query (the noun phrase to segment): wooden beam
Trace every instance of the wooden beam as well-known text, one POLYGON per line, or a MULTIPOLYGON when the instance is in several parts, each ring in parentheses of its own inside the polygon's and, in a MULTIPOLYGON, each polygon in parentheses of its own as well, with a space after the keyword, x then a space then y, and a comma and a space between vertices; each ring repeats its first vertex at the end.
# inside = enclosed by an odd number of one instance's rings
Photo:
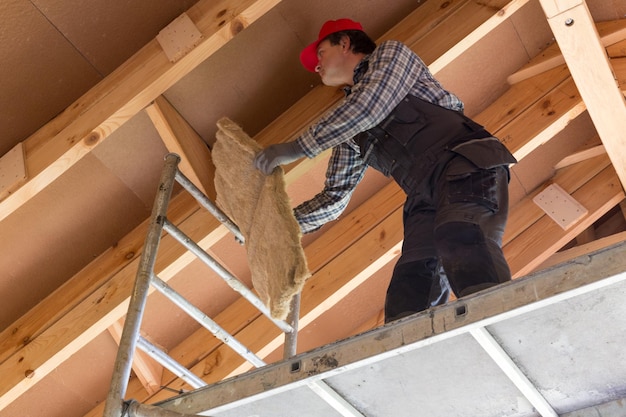
POLYGON ((570 194, 590 212, 575 225, 566 231, 564 230, 546 215, 542 216, 533 226, 517 236, 514 240, 504 247, 504 252, 514 277, 520 277, 529 273, 602 216, 624 199, 624 193, 619 184, 619 180, 612 167, 607 167, 598 175, 578 190, 570 194))
POLYGON ((591 148, 580 151, 566 157, 557 163, 554 168, 558 170, 577 163, 587 159, 593 158, 597 156, 607 153, 603 145, 599 145, 591 148))
MULTIPOLYGON (((454 43, 454 45, 447 49, 446 53, 435 60, 429 66, 430 72, 437 73, 446 67, 464 53, 472 46, 476 44, 482 39, 497 28, 501 24, 507 20, 529 2, 529 0, 515 0, 503 5, 501 1, 498 5, 494 5, 500 9, 494 14, 488 9, 495 6, 487 5, 489 8, 482 8, 480 11, 487 14, 488 18, 469 34, 464 35, 460 41, 454 43)), ((480 13, 470 13, 469 16, 476 17, 480 16, 480 13)), ((451 27, 462 27, 465 25, 459 25, 452 22, 451 27)), ((470 5, 484 5, 483 3, 477 2, 471 2, 470 5)), ((440 39, 450 39, 449 32, 448 35, 440 37, 440 39)), ((461 18, 466 19, 469 14, 464 14, 461 18)), ((441 26, 439 28, 443 30, 451 29, 441 26)))
MULTIPOLYGON (((571 194, 582 187, 589 181, 603 170, 610 166, 610 161, 607 156, 600 156, 589 160, 583 161, 557 172, 551 181, 561 185, 566 190, 571 194)), ((503 239, 503 243, 505 246, 516 238, 517 238, 519 233, 523 232, 539 221, 545 214, 532 200, 544 187, 540 187, 533 191, 524 199, 510 209, 508 222, 503 239)))
POLYGON ((562 251, 555 253, 538 266, 536 268, 533 272, 549 268, 569 261, 580 256, 608 247, 620 242, 626 241, 626 232, 622 232, 602 238, 562 251))
POLYGON ((116 70, 24 142, 28 180, 12 194, 0 202, 0 221, 19 208, 70 168, 123 124, 144 108, 167 89, 214 53, 237 34, 275 6, 280 0, 201 0, 186 12, 204 37, 196 47, 175 63, 169 61, 155 38, 116 70))
MULTIPOLYGON (((103 283, 83 300, 59 318, 48 328, 6 360, 0 364, 0 372, 3 376, 4 383, 0 388, 0 410, 38 382, 80 349, 126 314, 135 276, 138 269, 139 259, 134 259, 103 283)), ((203 248, 209 248, 228 233, 227 229, 205 210, 199 208, 193 215, 185 219, 180 227, 203 248)), ((154 272, 164 281, 168 281, 196 258, 170 236, 166 235, 162 240, 154 272)))
POLYGON ((585 111, 585 106, 572 79, 568 78, 526 110, 511 122, 498 131, 493 132, 507 147, 519 161, 528 155, 542 144, 546 143, 585 111), (529 136, 533 139, 528 140, 529 136))
MULTIPOLYGON (((161 380, 163 373, 163 367, 150 357, 144 352, 137 349, 133 354, 133 361, 132 368, 144 388, 148 394, 153 394, 159 390, 161 386, 161 380)), ((119 345, 123 328, 123 321, 119 320, 107 329, 109 332, 118 345, 119 345)))
MULTIPOLYGON (((80 271, 73 277, 0 333, 0 364, 38 338, 41 334, 100 288, 106 285, 116 274, 120 273, 139 257, 148 229, 148 219, 106 251, 80 271)), ((168 213, 168 217, 174 224, 178 224, 183 220, 198 210, 195 200, 184 192, 172 199, 168 213)))
POLYGON ((158 96, 153 103, 146 108, 147 113, 169 151, 178 154, 181 158, 179 169, 191 182, 208 196, 213 202, 217 198, 213 181, 215 170, 208 146, 203 140, 170 103, 162 96, 158 96))
POLYGON ((429 33, 462 7, 467 4, 470 0, 430 0, 423 3, 406 17, 399 23, 389 30, 378 39, 379 43, 390 39, 401 40, 408 45, 414 44, 429 33))
POLYGON ((532 77, 512 86, 499 97, 490 105, 480 113, 474 116, 475 120, 485 126, 493 133, 501 132, 503 128, 527 111, 538 102, 545 102, 547 94, 556 89, 564 82, 570 78, 570 74, 565 65, 559 67, 534 77, 532 77))
POLYGON ((27 177, 27 172, 24 157, 24 144, 21 142, 16 145, 8 152, 0 157, 0 201, 9 195, 26 181, 27 177))
POLYGON ((582 98, 620 179, 622 186, 626 185, 626 138, 623 134, 626 130, 626 101, 618 86, 610 63, 586 4, 583 0, 560 1, 554 0, 540 0, 551 28, 582 98))
POLYGON ((624 40, 616 43, 607 47, 607 54, 612 58, 621 58, 626 57, 626 39, 624 40))
POLYGON ((538 55, 531 60, 528 64, 524 65, 521 69, 507 77, 507 82, 512 85, 514 85, 520 82, 557 67, 564 64, 565 61, 558 47, 558 43, 553 43, 545 49, 538 55))
MULTIPOLYGON (((514 84, 554 68, 565 63, 565 59, 560 50, 557 42, 552 44, 519 70, 507 78, 508 84, 514 84)), ((607 48, 607 53, 612 57, 620 56, 619 47, 609 48, 611 46, 626 39, 626 19, 615 20, 617 21, 599 22, 595 24, 600 37, 601 44, 607 48)))

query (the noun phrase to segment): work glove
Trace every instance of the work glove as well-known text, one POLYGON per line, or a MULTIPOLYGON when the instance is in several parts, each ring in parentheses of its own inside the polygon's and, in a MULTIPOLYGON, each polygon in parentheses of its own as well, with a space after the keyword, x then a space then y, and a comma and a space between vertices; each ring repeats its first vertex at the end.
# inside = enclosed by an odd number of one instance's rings
POLYGON ((296 141, 271 145, 257 154, 254 160, 255 167, 267 175, 271 174, 275 167, 287 164, 306 156, 300 145, 296 141))

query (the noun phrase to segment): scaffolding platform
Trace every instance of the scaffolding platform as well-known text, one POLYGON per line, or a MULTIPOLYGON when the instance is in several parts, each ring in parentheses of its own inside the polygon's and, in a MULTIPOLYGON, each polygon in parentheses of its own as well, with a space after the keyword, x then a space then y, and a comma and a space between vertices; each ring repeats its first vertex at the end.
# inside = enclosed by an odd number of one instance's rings
POLYGON ((626 417, 626 243, 622 243, 554 267, 340 341, 175 397, 156 405, 161 409, 183 414, 229 417, 333 417, 337 416, 396 417, 410 416, 481 417, 515 416, 626 417))

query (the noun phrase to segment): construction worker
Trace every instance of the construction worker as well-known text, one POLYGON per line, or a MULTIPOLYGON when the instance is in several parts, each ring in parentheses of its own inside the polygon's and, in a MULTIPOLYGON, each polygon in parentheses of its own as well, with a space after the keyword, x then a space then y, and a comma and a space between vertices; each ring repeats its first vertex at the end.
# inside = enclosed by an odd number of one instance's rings
POLYGON ((370 166, 393 178, 408 195, 403 210, 404 236, 402 253, 394 269, 385 299, 385 321, 389 322, 448 301, 450 290, 461 297, 510 280, 510 271, 500 246, 508 213, 508 165, 517 161, 499 140, 463 114, 463 104, 459 98, 443 88, 420 58, 403 43, 390 40, 377 46, 364 31, 360 23, 345 18, 324 22, 317 39, 302 51, 300 59, 305 69, 318 73, 324 85, 344 88, 345 97, 339 105, 327 112, 294 141, 269 146, 255 157, 255 166, 267 175, 276 167, 304 157, 311 158, 332 147, 323 192, 293 209, 303 233, 314 231, 324 224, 337 218, 346 207, 354 189, 363 177, 366 167, 370 166))

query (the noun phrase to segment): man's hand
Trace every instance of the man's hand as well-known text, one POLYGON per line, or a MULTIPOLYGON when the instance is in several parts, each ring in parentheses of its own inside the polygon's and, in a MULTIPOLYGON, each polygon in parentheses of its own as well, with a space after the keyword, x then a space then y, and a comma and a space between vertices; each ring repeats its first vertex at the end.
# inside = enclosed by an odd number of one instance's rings
POLYGON ((305 156, 304 152, 296 141, 271 145, 257 154, 254 160, 255 167, 267 175, 271 174, 275 167, 289 163, 299 159, 305 156))

